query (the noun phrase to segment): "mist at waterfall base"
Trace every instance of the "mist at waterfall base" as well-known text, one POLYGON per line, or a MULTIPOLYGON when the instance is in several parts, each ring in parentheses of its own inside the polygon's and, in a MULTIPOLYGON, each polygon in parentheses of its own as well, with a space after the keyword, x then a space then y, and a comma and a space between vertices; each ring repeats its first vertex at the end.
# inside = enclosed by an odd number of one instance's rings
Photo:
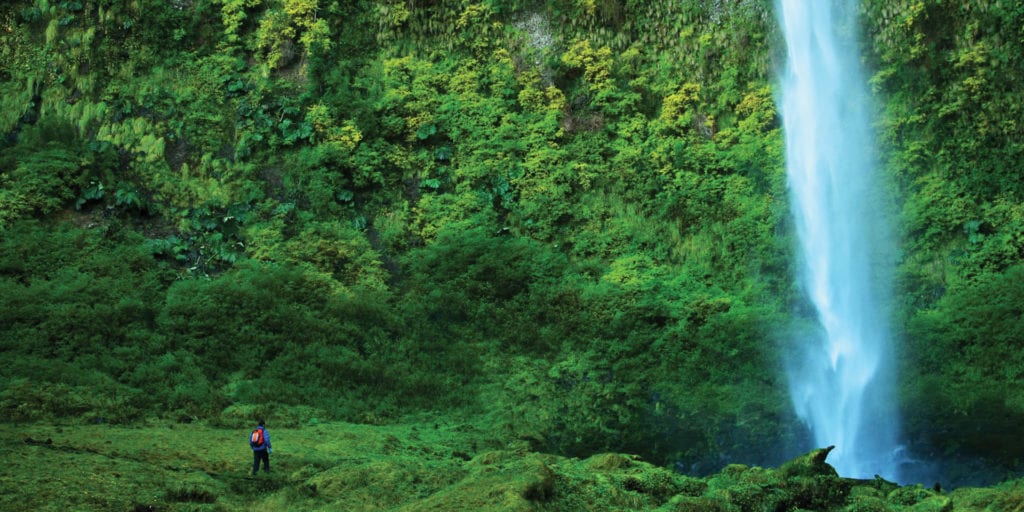
POLYGON ((779 102, 785 135, 787 176, 793 218, 799 239, 800 283, 815 311, 818 329, 795 342, 797 346, 786 366, 795 413, 807 424, 814 447, 836 446, 827 461, 844 477, 871 478, 876 474, 890 480, 900 481, 901 448, 893 379, 891 339, 884 303, 889 302, 892 246, 885 220, 885 210, 874 174, 874 148, 867 93, 856 42, 856 6, 853 1, 777 0, 776 7, 787 45, 786 66, 780 80, 779 102))

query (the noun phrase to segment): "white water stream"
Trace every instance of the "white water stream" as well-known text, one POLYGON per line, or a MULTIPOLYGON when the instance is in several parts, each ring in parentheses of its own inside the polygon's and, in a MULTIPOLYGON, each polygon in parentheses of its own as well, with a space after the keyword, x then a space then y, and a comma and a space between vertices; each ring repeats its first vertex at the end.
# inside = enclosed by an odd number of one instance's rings
POLYGON ((880 262, 890 251, 874 177, 874 149, 866 89, 855 38, 857 27, 854 0, 776 0, 776 6, 787 44, 787 64, 781 79, 780 107, 784 125, 788 182, 795 225, 798 231, 802 286, 816 311, 821 333, 799 342, 800 348, 788 364, 790 389, 797 415, 807 423, 817 447, 836 445, 828 460, 843 477, 870 478, 876 474, 895 481, 898 427, 892 390, 890 338, 886 314, 880 304, 889 300, 888 262, 880 262))

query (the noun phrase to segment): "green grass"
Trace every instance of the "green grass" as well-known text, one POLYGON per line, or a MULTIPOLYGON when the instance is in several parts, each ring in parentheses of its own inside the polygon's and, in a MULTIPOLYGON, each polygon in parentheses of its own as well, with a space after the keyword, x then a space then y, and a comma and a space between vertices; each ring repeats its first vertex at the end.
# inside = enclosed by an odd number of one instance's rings
POLYGON ((415 426, 375 427, 336 423, 297 428, 276 428, 268 424, 274 446, 270 475, 250 476, 252 456, 246 441, 249 429, 222 429, 180 424, 131 427, 102 425, 0 425, 0 434, 9 441, 0 448, 0 489, 0 510, 264 510, 297 509, 314 510, 343 502, 356 510, 378 510, 377 501, 393 506, 432 492, 451 483, 449 478, 431 475, 460 475, 466 446, 462 446, 449 427, 422 431, 415 426))
POLYGON ((1024 481, 1009 482, 992 488, 959 489, 948 494, 917 486, 898 487, 883 481, 858 481, 838 478, 819 451, 802 456, 775 470, 731 464, 717 475, 702 479, 687 477, 622 454, 599 454, 583 460, 531 452, 516 446, 499 446, 479 425, 442 418, 422 418, 420 423, 383 426, 329 423, 287 428, 269 427, 274 445, 270 474, 250 475, 252 457, 246 441, 249 428, 215 428, 200 424, 92 425, 0 424, 0 433, 7 442, 0 444, 0 510, 77 511, 335 511, 538 511, 555 512, 590 511, 818 510, 827 511, 1018 511, 1024 509, 1024 481))

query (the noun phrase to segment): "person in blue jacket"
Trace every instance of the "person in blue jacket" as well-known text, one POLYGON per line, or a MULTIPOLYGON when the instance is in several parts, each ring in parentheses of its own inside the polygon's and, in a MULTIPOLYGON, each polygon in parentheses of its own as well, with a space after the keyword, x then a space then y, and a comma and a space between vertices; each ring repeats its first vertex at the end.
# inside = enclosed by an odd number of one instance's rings
POLYGON ((254 457, 252 474, 256 475, 259 469, 261 460, 263 463, 264 471, 269 473, 269 455, 272 451, 271 443, 269 434, 266 430, 264 421, 260 420, 257 427, 250 435, 250 447, 252 448, 254 457))

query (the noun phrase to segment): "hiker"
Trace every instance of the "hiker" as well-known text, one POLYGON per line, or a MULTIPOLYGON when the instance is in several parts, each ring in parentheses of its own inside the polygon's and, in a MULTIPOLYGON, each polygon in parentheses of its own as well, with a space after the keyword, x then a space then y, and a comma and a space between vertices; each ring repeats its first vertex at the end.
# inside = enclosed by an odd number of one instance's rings
POLYGON ((265 428, 265 422, 260 420, 256 429, 251 432, 250 439, 250 445, 253 451, 253 467, 252 474, 257 475, 261 460, 263 463, 264 471, 269 473, 269 455, 272 451, 270 437, 265 428))

